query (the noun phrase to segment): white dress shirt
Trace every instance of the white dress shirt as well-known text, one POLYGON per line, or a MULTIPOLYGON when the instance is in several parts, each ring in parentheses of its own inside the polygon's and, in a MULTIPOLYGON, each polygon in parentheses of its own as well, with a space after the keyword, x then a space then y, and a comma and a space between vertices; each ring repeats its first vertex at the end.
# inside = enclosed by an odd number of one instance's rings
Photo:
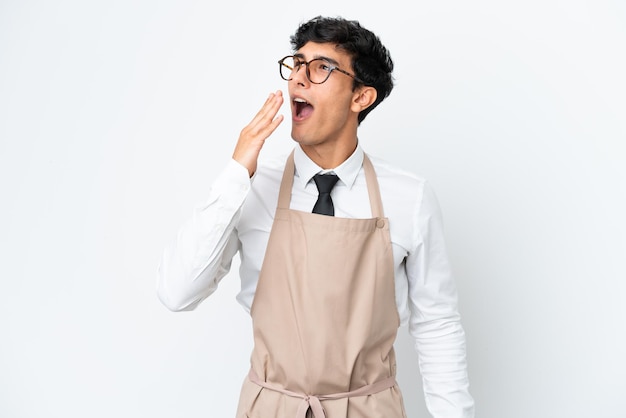
MULTIPOLYGON (((389 220, 395 271, 396 303, 402 324, 407 324, 418 354, 427 407, 434 418, 473 418, 474 402, 468 390, 465 337, 457 307, 457 293, 446 252, 441 214, 434 192, 424 179, 391 166, 386 162, 370 156, 378 179, 385 215, 389 220)), ((246 168, 232 159, 213 184, 206 202, 195 209, 193 215, 180 229, 175 240, 165 250, 159 267, 158 294, 164 305, 172 311, 191 310, 215 291, 221 279, 229 272, 232 259, 239 251, 241 289, 237 296, 238 302, 249 312, 252 303, 270 232, 277 203, 279 188, 287 156, 271 161, 259 161, 257 171, 251 180, 246 168)), ((336 217, 371 218, 371 212, 365 177, 362 167, 363 151, 359 145, 354 153, 341 165, 332 170, 340 178, 331 193, 336 217)), ((315 174, 323 170, 307 157, 300 147, 296 145, 294 159, 296 169, 290 207, 302 211, 311 211, 318 196, 317 188, 312 179, 315 174)))

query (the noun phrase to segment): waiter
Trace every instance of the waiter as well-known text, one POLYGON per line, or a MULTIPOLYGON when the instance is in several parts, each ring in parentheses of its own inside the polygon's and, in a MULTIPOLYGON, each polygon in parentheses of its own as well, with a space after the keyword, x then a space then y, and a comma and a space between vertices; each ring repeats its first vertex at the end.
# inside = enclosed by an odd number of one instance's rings
POLYGON ((271 94, 250 124, 242 130, 230 162, 211 187, 207 202, 196 209, 193 216, 180 230, 175 241, 165 251, 159 268, 158 295, 169 310, 190 310, 215 291, 238 251, 241 257, 241 289, 237 299, 252 317, 254 341, 250 370, 243 384, 236 418, 405 418, 401 391, 395 379, 396 364, 393 346, 400 323, 407 323, 418 352, 427 408, 434 418, 473 417, 473 400, 468 391, 464 334, 459 317, 456 292, 445 249, 440 212, 428 182, 365 154, 358 141, 357 129, 366 116, 393 90, 393 61, 377 36, 356 22, 338 18, 317 17, 300 25, 291 40, 294 53, 279 60, 280 76, 287 81, 292 125, 291 135, 296 144, 290 155, 276 162, 257 161, 265 141, 284 119, 277 113, 284 100, 281 90, 271 94))

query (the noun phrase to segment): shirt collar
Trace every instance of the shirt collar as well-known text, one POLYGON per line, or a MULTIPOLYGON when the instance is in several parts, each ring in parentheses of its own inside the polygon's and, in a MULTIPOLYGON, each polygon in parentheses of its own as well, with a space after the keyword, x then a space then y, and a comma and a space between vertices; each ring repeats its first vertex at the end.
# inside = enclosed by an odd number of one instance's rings
POLYGON ((362 166, 364 154, 362 148, 358 145, 353 153, 344 162, 334 169, 329 170, 325 170, 320 167, 311 160, 298 145, 294 150, 295 177, 295 181, 299 182, 303 189, 313 177, 316 174, 320 172, 333 172, 338 176, 340 181, 346 185, 350 189, 353 185, 362 166))

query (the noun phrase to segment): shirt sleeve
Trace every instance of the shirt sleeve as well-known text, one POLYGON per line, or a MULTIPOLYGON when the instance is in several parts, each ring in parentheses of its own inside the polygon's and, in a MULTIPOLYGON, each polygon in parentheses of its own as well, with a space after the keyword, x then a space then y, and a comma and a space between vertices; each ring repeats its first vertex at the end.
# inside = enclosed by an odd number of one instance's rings
POLYGON ((435 194, 428 183, 424 183, 422 195, 415 212, 415 246, 406 259, 407 276, 409 283, 409 302, 411 313, 409 324, 409 331, 415 342, 423 384, 426 406, 434 418, 474 418, 474 401, 469 392, 469 384, 467 370, 465 336, 457 306, 457 292, 446 250, 441 212, 435 194))
POLYGON ((183 311, 195 309, 199 303, 215 291, 220 281, 229 272, 233 256, 239 251, 239 243, 235 230, 243 204, 249 192, 251 184, 247 169, 235 161, 231 159, 211 187, 208 198, 205 203, 195 208, 190 218, 180 228, 174 240, 164 249, 158 269, 157 294, 162 303, 171 311, 183 311))

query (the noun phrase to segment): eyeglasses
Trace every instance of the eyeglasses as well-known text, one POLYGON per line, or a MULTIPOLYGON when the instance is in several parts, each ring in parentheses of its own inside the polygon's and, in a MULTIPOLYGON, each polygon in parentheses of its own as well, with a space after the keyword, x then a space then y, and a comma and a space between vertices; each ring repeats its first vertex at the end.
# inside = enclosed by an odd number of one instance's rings
POLYGON ((353 78, 358 82, 363 83, 355 75, 351 74, 346 71, 341 69, 334 65, 326 59, 322 58, 317 58, 307 62, 298 57, 292 56, 287 56, 278 61, 280 74, 283 79, 287 81, 291 80, 294 74, 298 72, 302 66, 306 66, 306 75, 309 81, 314 84, 321 84, 327 81, 333 71, 337 71, 353 78))

